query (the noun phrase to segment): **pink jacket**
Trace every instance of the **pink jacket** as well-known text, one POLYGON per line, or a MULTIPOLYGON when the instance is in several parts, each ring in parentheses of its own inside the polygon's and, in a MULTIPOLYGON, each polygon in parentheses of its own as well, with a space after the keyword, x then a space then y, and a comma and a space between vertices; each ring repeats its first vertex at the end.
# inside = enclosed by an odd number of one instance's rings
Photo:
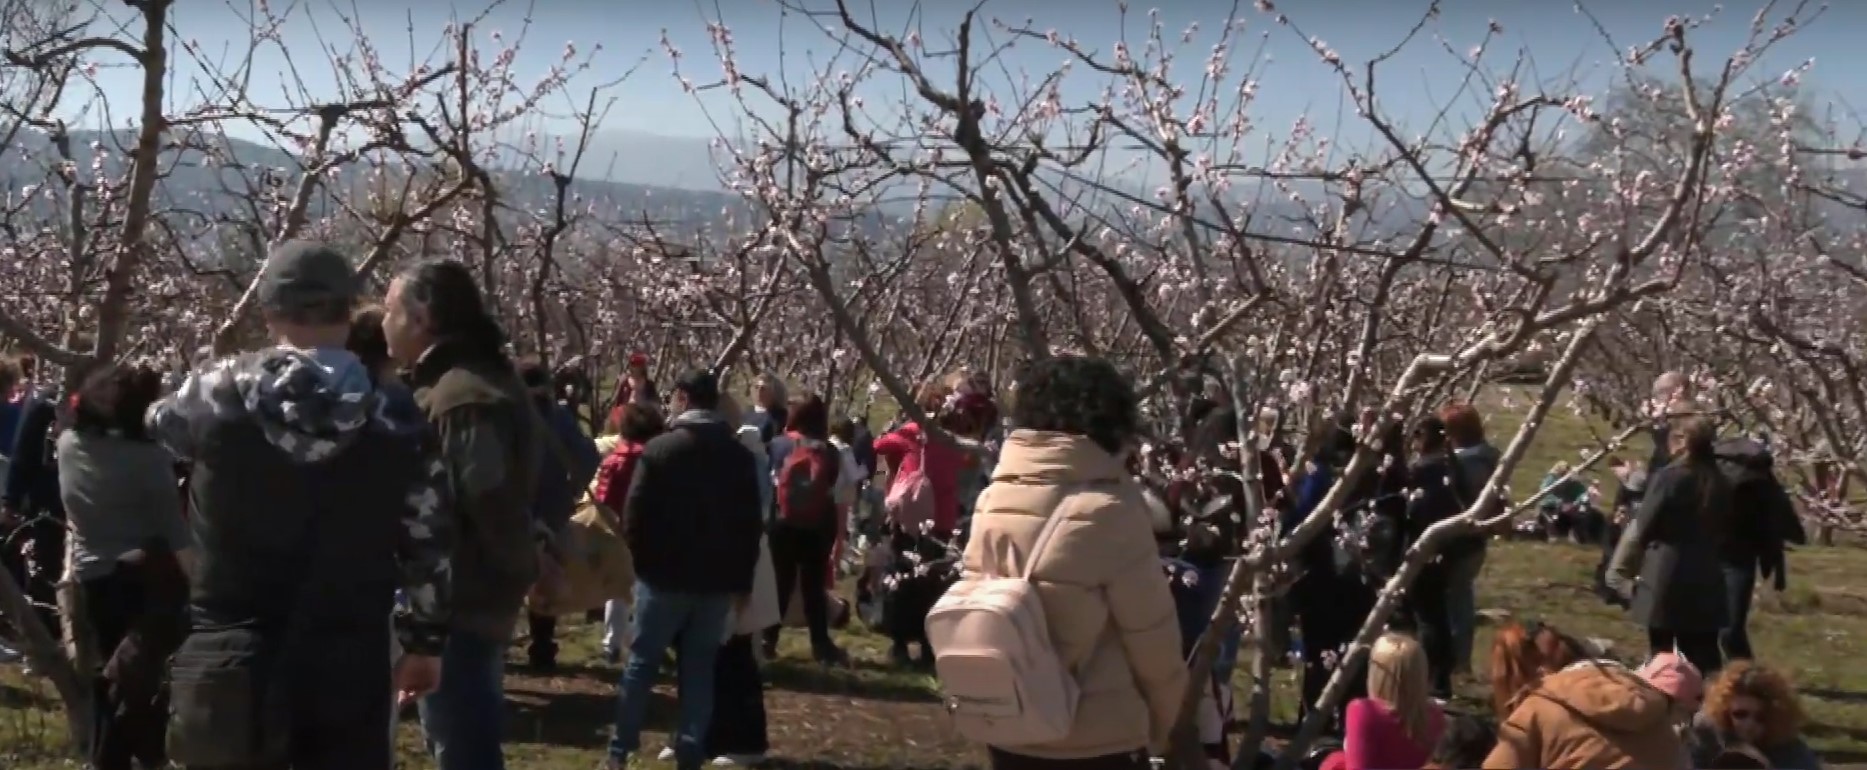
POLYGON ((1429 738, 1423 746, 1408 738, 1399 720, 1382 704, 1369 698, 1358 698, 1351 702, 1347 709, 1343 751, 1330 756, 1323 765, 1324 770, 1392 770, 1396 768, 1419 768, 1426 764, 1444 726, 1444 714, 1435 708, 1431 714, 1428 728, 1429 738))
MULTIPOLYGON (((924 454, 926 465, 924 472, 932 488, 935 504, 934 526, 937 532, 950 533, 956 528, 958 513, 957 490, 959 475, 967 460, 963 450, 934 441, 927 441, 924 454)), ((918 424, 911 422, 877 439, 873 450, 893 471, 894 475, 919 469, 922 462, 921 430, 918 424)))

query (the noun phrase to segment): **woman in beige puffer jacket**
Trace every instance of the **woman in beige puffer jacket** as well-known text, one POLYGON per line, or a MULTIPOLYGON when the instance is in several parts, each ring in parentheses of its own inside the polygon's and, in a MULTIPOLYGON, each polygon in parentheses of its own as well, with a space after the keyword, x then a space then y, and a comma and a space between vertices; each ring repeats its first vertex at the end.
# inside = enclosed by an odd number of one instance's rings
POLYGON ((1111 365, 1099 360, 1066 356, 1033 363, 1017 380, 1013 424, 989 486, 978 499, 963 567, 970 576, 1009 577, 1021 575, 1047 519, 1062 518, 1031 574, 1042 600, 1053 647, 1080 684, 1080 697, 1071 734, 1055 743, 990 750, 993 770, 1063 767, 1126 769, 1147 768, 1149 754, 1163 752, 1188 680, 1174 605, 1161 569, 1146 502, 1121 458, 1132 445, 1138 420, 1132 387, 1111 365))

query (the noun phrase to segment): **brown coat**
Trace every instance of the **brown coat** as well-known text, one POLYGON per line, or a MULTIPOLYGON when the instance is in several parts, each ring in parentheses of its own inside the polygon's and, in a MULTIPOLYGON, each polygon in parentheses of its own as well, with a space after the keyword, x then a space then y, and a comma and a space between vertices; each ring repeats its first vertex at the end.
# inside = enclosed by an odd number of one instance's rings
POLYGON ((1060 658, 1076 676, 1081 690, 1074 728, 1066 739, 1050 744, 1016 747, 1016 754, 1053 759, 1087 758, 1148 748, 1163 749, 1188 680, 1174 606, 1161 566, 1142 492, 1116 458, 1086 438, 1058 433, 1017 430, 1007 439, 991 483, 978 500, 963 564, 965 572, 1000 578, 1021 575, 1048 517, 1062 518, 1032 573, 1047 616, 1052 642, 1060 658))
POLYGON ((1642 770, 1688 770, 1691 766, 1682 740, 1674 730, 1671 699, 1631 671, 1615 663, 1589 661, 1551 675, 1515 702, 1508 718, 1499 728, 1497 745, 1484 762, 1486 768, 1547 768, 1551 770, 1614 770, 1627 767, 1642 770))

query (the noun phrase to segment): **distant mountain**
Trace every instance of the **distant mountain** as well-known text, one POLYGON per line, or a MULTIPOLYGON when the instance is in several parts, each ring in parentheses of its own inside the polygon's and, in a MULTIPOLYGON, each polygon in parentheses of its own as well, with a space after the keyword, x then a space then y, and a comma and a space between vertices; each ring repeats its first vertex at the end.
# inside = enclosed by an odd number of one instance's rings
MULTIPOLYGON (((572 189, 597 216, 615 225, 653 221, 678 234, 731 219, 752 220, 750 204, 721 186, 714 155, 725 150, 709 139, 611 130, 593 132, 572 189)), ((299 163, 292 155, 272 147, 236 139, 215 138, 210 152, 198 149, 165 152, 165 174, 157 195, 164 209, 188 211, 205 218, 249 219, 250 184, 293 184, 299 163)), ((1104 181, 1102 191, 1050 169, 1039 173, 1053 198, 1079 198, 1084 209, 1069 218, 1078 223, 1125 216, 1141 205, 1158 203, 1157 190, 1141 176, 1104 181)), ((1288 193, 1241 179, 1230 192, 1234 214, 1249 213, 1252 232, 1300 240, 1316 237, 1304 205, 1291 200, 1288 193)), ((51 147, 44 135, 22 131, 12 147, 0 152, 0 198, 17 194, 22 187, 46 183, 51 147)), ((536 161, 513 150, 500 160, 499 185, 508 207, 536 213, 554 202, 550 180, 535 171, 536 161)), ((1387 189, 1364 215, 1372 225, 1360 231, 1364 239, 1409 232, 1424 218, 1427 206, 1424 192, 1387 189)), ((123 150, 134 139, 129 131, 73 133, 74 154, 81 169, 90 166, 93 144, 107 152, 106 169, 121 171, 123 150)), ((369 181, 365 166, 353 165, 331 182, 311 206, 313 218, 332 212, 338 195, 362 201, 369 181)), ((899 181, 886 188, 888 202, 862 223, 871 232, 911 214, 917 182, 899 181)), ((1851 165, 1817 170, 1827 184, 1844 184, 1858 193, 1867 193, 1867 169, 1851 165)), ((1867 224, 1867 212, 1825 202, 1815 207, 1833 226, 1852 228, 1867 224)), ((1299 181, 1287 185, 1308 202, 1328 201, 1329 189, 1320 183, 1299 181)), ((573 139, 545 138, 553 149, 561 141, 574 150, 573 139)))
MULTIPOLYGON (((253 184, 294 185, 300 164, 294 156, 279 149, 237 139, 212 137, 204 148, 170 149, 164 153, 164 173, 156 194, 164 208, 190 211, 205 217, 245 217, 253 184)), ((585 175, 572 183, 572 192, 583 197, 589 210, 614 224, 648 220, 673 226, 704 225, 747 209, 744 200, 721 190, 687 189, 607 180, 585 175)), ((22 187, 46 183, 54 149, 45 135, 21 131, 13 146, 0 153, 0 188, 16 195, 22 187)), ((497 184, 509 207, 534 212, 555 202, 555 192, 549 179, 539 173, 497 170, 497 184)), ((106 154, 103 165, 109 174, 123 171, 125 150, 134 142, 130 131, 72 133, 73 158, 81 169, 91 165, 96 147, 106 154)), ((313 200, 311 215, 318 218, 335 209, 335 196, 348 195, 359 202, 369 185, 368 166, 354 163, 327 184, 325 192, 313 200)))
MULTIPOLYGON (((668 136, 642 132, 615 130, 599 130, 592 133, 585 145, 579 176, 606 181, 684 190, 722 191, 713 141, 705 138, 668 136)), ((562 137, 567 152, 575 152, 575 137, 562 137)))

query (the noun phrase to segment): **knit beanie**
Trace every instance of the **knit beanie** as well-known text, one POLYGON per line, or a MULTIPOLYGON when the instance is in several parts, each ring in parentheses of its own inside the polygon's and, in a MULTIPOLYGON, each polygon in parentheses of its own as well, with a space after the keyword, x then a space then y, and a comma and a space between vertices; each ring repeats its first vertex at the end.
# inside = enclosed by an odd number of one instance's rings
POLYGON ((1638 670, 1638 675, 1654 687, 1667 695, 1676 703, 1696 707, 1702 700, 1704 688, 1703 675, 1687 659, 1675 652, 1659 652, 1638 670))

